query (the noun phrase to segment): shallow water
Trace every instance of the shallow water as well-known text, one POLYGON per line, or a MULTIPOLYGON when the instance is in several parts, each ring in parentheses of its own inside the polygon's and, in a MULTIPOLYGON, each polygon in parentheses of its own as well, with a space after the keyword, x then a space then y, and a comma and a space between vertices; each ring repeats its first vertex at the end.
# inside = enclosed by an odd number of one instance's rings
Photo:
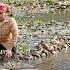
MULTIPOLYGON (((5 67, 0 66, 0 70, 12 70, 10 69, 15 70, 70 70, 70 46, 67 51, 64 49, 63 49, 59 52, 56 53, 52 55, 48 55, 48 57, 46 58, 42 58, 41 60, 41 58, 27 62, 25 62, 25 63, 21 61, 14 64, 15 66, 14 65, 11 69, 10 67, 9 69, 10 65, 8 62, 6 65, 8 65, 8 69, 7 67, 5 67), (14 68, 13 69, 13 67, 14 67, 14 68)), ((12 64, 13 66, 13 61, 12 64)), ((4 65, 5 66, 5 63, 4 65)))
POLYGON ((70 49, 69 47, 67 51, 64 50, 66 49, 64 49, 60 52, 49 57, 44 61, 40 64, 38 65, 37 66, 38 69, 41 70, 70 70, 70 49))

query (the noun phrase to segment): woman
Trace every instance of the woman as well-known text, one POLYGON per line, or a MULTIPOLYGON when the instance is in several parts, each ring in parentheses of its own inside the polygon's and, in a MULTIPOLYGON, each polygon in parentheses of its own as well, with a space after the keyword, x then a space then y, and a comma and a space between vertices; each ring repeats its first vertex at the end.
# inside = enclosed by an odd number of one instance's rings
POLYGON ((18 36, 18 29, 17 24, 14 18, 9 17, 9 14, 7 5, 3 3, 0 3, 0 50, 3 50, 5 55, 7 58, 11 58, 13 52, 14 54, 15 52, 16 47, 15 49, 16 45, 16 44, 18 36))

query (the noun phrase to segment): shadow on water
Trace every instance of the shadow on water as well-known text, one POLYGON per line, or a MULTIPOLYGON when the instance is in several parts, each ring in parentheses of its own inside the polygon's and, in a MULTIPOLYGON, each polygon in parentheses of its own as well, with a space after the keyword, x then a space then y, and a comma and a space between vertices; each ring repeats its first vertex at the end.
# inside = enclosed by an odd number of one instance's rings
POLYGON ((41 70, 70 70, 70 49, 69 47, 67 51, 64 50, 66 49, 64 49, 58 53, 53 55, 49 57, 44 61, 40 64, 38 65, 37 66, 38 69, 41 70))

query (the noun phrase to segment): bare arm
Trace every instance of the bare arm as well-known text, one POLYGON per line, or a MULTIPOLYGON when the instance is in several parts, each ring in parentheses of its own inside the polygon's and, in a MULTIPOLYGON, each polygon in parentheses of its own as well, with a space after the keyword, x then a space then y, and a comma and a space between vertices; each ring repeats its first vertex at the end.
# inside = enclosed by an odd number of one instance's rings
POLYGON ((16 22, 13 18, 12 27, 11 25, 11 30, 12 38, 9 43, 9 47, 7 49, 11 50, 13 47, 16 47, 16 44, 18 36, 18 27, 16 22))

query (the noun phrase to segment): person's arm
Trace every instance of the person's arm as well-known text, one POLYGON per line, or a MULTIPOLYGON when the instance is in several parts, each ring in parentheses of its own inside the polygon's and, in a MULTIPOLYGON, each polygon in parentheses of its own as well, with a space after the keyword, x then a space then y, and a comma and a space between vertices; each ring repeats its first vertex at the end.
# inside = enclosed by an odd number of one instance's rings
POLYGON ((18 27, 16 22, 14 18, 12 23, 11 30, 12 38, 9 43, 9 46, 6 48, 10 50, 14 47, 16 47, 16 44, 18 36, 18 27))
POLYGON ((12 51, 11 51, 13 47, 16 47, 16 44, 18 36, 18 28, 15 20, 13 19, 11 23, 12 24, 10 28, 10 31, 12 35, 12 37, 8 43, 4 45, 7 45, 6 50, 4 52, 6 58, 11 58, 12 54, 12 51))

